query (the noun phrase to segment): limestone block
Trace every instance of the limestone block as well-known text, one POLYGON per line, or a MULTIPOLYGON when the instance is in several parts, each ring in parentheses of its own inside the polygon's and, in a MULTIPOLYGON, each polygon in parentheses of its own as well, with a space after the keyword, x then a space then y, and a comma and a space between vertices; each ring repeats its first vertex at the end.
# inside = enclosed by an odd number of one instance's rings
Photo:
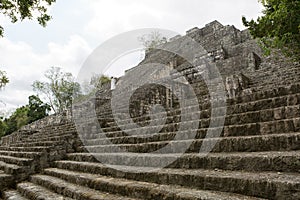
POLYGON ((295 106, 290 106, 285 108, 285 118, 287 119, 296 117, 300 117, 300 109, 299 105, 295 106))
POLYGON ((262 123, 260 126, 260 133, 263 135, 267 134, 274 133, 275 129, 276 128, 268 123, 262 123))
POLYGON ((170 42, 172 42, 176 40, 177 40, 182 37, 181 35, 177 35, 169 39, 170 42))
POLYGON ((195 32, 201 30, 197 27, 194 27, 194 28, 187 30, 186 33, 187 35, 195 32))
POLYGON ((287 105, 289 106, 296 105, 300 103, 300 95, 294 96, 296 95, 291 95, 287 97, 287 105))
POLYGON ((278 109, 274 109, 274 119, 277 120, 284 119, 284 117, 285 109, 283 108, 276 108, 278 109))
POLYGON ((230 98, 234 98, 241 94, 243 90, 245 90, 248 86, 250 82, 250 80, 245 76, 241 73, 239 74, 237 74, 226 77, 225 83, 225 87, 227 91, 228 97, 230 98))
POLYGON ((248 67, 252 69, 253 70, 258 70, 260 67, 262 61, 261 60, 260 55, 259 57, 256 53, 252 52, 248 55, 248 67))
POLYGON ((260 118, 262 122, 269 121, 273 120, 274 118, 274 111, 272 110, 263 110, 261 111, 260 112, 260 118))
POLYGON ((293 123, 295 131, 300 131, 300 118, 295 118, 294 120, 293 118, 293 123))

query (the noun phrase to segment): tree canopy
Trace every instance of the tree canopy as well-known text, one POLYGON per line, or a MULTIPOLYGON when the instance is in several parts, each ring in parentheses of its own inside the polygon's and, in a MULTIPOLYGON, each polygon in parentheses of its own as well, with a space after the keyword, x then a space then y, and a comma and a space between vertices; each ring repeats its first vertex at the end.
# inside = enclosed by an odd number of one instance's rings
MULTIPOLYGON (((47 23, 51 18, 51 16, 47 14, 47 7, 53 4, 57 0, 0 0, 0 13, 10 18, 12 23, 14 23, 20 20, 29 19, 35 18, 34 17, 34 13, 38 13, 36 18, 39 24, 45 27, 47 23)), ((0 24, 0 36, 3 36, 4 29, 0 24)))
POLYGON ((29 95, 28 113, 27 112, 28 119, 28 123, 31 123, 35 121, 43 118, 47 116, 48 116, 48 114, 51 110, 50 105, 46 103, 43 102, 38 96, 32 95, 30 97, 29 95))
POLYGON ((50 106, 47 104, 41 101, 39 97, 34 95, 30 95, 28 99, 29 99, 29 104, 18 108, 16 110, 9 118, 4 119, 0 118, 0 137, 6 135, 8 135, 16 131, 23 126, 43 118, 47 116, 50 110, 50 106))
POLYGON ((154 49, 159 45, 167 42, 167 38, 163 36, 160 32, 156 31, 154 31, 149 34, 144 35, 138 38, 138 39, 142 44, 145 48, 146 51, 148 51, 152 49, 154 49))
POLYGON ((76 98, 79 94, 80 96, 80 87, 79 83, 76 82, 75 79, 72 74, 67 72, 67 73, 63 72, 61 68, 57 67, 53 67, 51 68, 45 72, 45 76, 48 80, 47 82, 35 81, 32 86, 33 86, 33 89, 39 93, 43 94, 48 100, 48 102, 52 109, 55 113, 59 113, 68 108, 72 105, 73 101, 73 98, 76 98))
POLYGON ((6 75, 5 71, 1 71, 0 69, 0 88, 1 90, 4 86, 5 87, 6 84, 9 83, 9 80, 7 76, 6 75))
POLYGON ((249 21, 244 16, 242 19, 245 26, 249 28, 251 34, 256 38, 260 38, 262 43, 266 47, 272 47, 279 48, 289 55, 298 57, 296 58, 300 60, 300 0, 260 0, 264 7, 263 13, 264 15, 260 17, 255 21, 253 19, 249 21))
POLYGON ((108 83, 112 80, 107 76, 102 74, 103 75, 96 75, 92 76, 89 84, 94 88, 94 90, 101 88, 104 84, 108 83))

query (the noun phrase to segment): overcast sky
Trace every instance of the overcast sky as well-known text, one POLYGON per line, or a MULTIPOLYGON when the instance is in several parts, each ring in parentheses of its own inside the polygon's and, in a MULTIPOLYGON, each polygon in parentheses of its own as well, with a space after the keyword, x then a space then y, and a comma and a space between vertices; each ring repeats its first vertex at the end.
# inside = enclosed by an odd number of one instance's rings
POLYGON ((115 35, 128 31, 141 28, 159 28, 168 29, 179 33, 183 35, 185 31, 194 27, 202 27, 213 20, 217 20, 225 25, 233 25, 240 29, 244 29, 241 20, 243 14, 249 18, 257 18, 261 13, 262 8, 257 0, 155 0, 57 0, 57 3, 52 6, 49 11, 53 18, 46 28, 39 26, 36 21, 24 21, 21 23, 11 24, 9 20, 0 15, 0 23, 5 29, 5 37, 0 39, 0 69, 6 71, 10 81, 4 91, 0 91, 0 100, 6 103, 6 106, 0 105, 0 110, 5 110, 15 108, 24 105, 28 103, 28 96, 35 94, 32 90, 31 84, 36 80, 42 80, 44 72, 52 66, 60 67, 76 76, 87 57, 95 48, 108 39, 115 35))

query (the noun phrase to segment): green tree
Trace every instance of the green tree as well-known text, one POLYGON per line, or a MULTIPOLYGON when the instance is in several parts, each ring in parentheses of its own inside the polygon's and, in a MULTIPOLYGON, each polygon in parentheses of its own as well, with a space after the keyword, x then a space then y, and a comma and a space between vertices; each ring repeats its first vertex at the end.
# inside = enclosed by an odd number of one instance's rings
POLYGON ((73 101, 73 97, 74 99, 80 95, 80 87, 79 83, 76 82, 75 79, 71 73, 67 73, 63 72, 61 68, 57 67, 51 67, 50 69, 46 71, 45 76, 48 80, 47 82, 35 81, 32 86, 33 86, 33 89, 39 93, 43 94, 48 100, 48 102, 52 109, 55 113, 59 113, 68 108, 72 105, 73 101))
MULTIPOLYGON (((47 7, 53 4, 57 0, 0 0, 0 10, 1 14, 2 14, 9 17, 10 18, 12 23, 14 23, 20 20, 37 18, 38 23, 44 27, 46 26, 46 24, 51 18, 52 17, 47 14, 47 7), (35 18, 34 13, 38 13, 36 17, 35 18)), ((4 36, 3 35, 4 30, 2 26, 0 26, 0 36, 4 36)))
POLYGON ((149 34, 144 35, 138 38, 138 39, 142 44, 145 48, 146 51, 148 51, 152 49, 154 49, 161 44, 165 43, 167 42, 167 38, 163 36, 162 35, 161 33, 157 31, 154 31, 149 34))
POLYGON ((260 0, 264 7, 263 13, 264 15, 260 17, 255 21, 253 19, 249 21, 244 17, 242 19, 245 26, 249 28, 251 34, 256 38, 260 38, 261 43, 263 47, 268 48, 279 48, 289 55, 297 56, 297 59, 300 59, 300 0, 260 0))
POLYGON ((4 120, 0 117, 0 137, 6 135, 8 135, 19 129, 23 126, 45 117, 48 116, 48 112, 50 111, 50 106, 41 101, 39 97, 34 95, 30 95, 32 96, 29 96, 29 104, 16 109, 10 117, 4 120))
POLYGON ((9 79, 7 78, 6 73, 5 71, 1 71, 0 69, 0 88, 1 90, 4 86, 5 87, 6 84, 9 83, 9 79))
POLYGON ((4 123, 5 121, 7 127, 5 133, 5 135, 8 135, 16 131, 23 126, 28 124, 28 110, 29 110, 28 106, 23 106, 21 107, 16 109, 16 110, 9 118, 4 120, 4 123))
POLYGON ((33 95, 29 96, 29 101, 27 117, 28 115, 28 123, 31 123, 35 121, 43 118, 47 116, 51 109, 49 104, 43 102, 38 96, 33 95))
POLYGON ((108 83, 112 80, 107 76, 102 74, 103 75, 96 75, 92 76, 91 81, 90 79, 90 84, 93 88, 97 89, 101 88, 104 84, 108 83))
POLYGON ((95 94, 102 86, 111 81, 111 78, 108 76, 101 74, 95 74, 89 79, 91 80, 85 80, 85 81, 81 83, 81 94, 74 99, 75 102, 81 102, 86 100, 95 95, 95 94))

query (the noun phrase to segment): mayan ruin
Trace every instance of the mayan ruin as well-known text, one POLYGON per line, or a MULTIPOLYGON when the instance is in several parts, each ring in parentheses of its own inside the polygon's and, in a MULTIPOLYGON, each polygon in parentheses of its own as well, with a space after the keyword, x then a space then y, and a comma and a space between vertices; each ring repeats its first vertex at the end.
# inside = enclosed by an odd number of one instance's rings
POLYGON ((147 52, 144 60, 137 66, 127 71, 123 77, 119 77, 101 87, 94 96, 82 102, 74 104, 72 108, 58 115, 52 115, 25 126, 12 134, 1 138, 0 155, 0 179, 1 199, 6 200, 48 199, 107 200, 145 199, 150 200, 194 200, 198 199, 233 200, 263 199, 300 200, 300 64, 283 56, 280 52, 266 56, 247 30, 242 31, 230 25, 224 25, 217 21, 213 21, 204 27, 189 29, 184 36, 176 36, 156 49, 147 52), (186 58, 166 49, 175 49, 181 54, 180 49, 192 48, 189 39, 195 41, 203 47, 193 58, 186 58), (225 93, 221 95, 212 89, 218 87, 219 83, 225 93), (150 63, 160 63, 152 67, 144 68, 150 63), (150 78, 152 85, 142 81, 150 78), (213 66, 218 70, 218 74, 213 70, 213 66))

